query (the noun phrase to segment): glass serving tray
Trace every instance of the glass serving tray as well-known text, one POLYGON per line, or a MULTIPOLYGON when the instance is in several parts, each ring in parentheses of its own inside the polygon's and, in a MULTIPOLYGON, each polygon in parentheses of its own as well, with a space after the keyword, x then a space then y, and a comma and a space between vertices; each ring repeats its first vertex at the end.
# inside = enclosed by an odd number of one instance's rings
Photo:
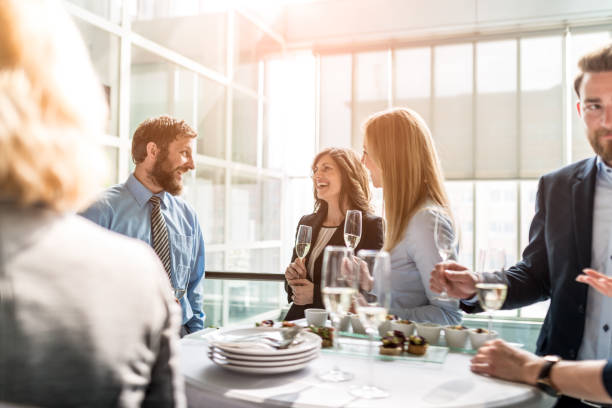
MULTIPOLYGON (((380 341, 376 340, 372 348, 372 354, 377 360, 386 361, 392 361, 397 360, 403 362, 425 362, 443 364, 449 351, 448 347, 436 346, 428 345, 427 352, 423 355, 418 355, 410 354, 405 352, 397 356, 381 355, 379 352, 380 341)), ((339 343, 339 349, 329 348, 325 348, 321 350, 324 354, 336 354, 368 358, 368 349, 369 345, 367 340, 368 336, 359 334, 340 332, 339 343)))

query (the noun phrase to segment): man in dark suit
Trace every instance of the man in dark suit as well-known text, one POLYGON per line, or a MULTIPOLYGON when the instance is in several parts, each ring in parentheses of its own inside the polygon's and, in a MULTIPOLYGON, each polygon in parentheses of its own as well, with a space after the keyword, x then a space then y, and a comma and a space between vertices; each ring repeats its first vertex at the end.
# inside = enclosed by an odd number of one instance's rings
MULTIPOLYGON (((483 281, 504 280, 508 286, 507 298, 502 309, 517 308, 550 298, 551 302, 537 342, 537 355, 555 354, 569 360, 606 359, 611 357, 612 303, 601 294, 576 281, 584 268, 592 267, 612 276, 612 43, 582 57, 578 64, 580 71, 573 84, 579 99, 576 107, 585 126, 587 137, 597 156, 570 165, 543 176, 539 182, 535 213, 530 230, 530 241, 524 252, 522 260, 502 274, 484 274, 483 281)), ((469 313, 482 311, 475 300, 475 285, 480 278, 463 266, 453 263, 440 263, 433 272, 429 287, 438 293, 444 289, 451 295, 462 299, 462 308, 469 313)), ((577 400, 562 396, 556 405, 562 407, 586 406, 577 400)), ((552 365, 544 364, 540 376, 548 377, 552 365)))

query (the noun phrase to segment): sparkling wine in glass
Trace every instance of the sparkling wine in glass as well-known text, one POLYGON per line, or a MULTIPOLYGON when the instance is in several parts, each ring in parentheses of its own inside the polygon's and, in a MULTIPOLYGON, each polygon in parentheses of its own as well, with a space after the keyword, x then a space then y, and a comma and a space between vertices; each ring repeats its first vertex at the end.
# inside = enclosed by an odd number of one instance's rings
MULTIPOLYGON (((368 353, 370 360, 374 359, 373 355, 374 337, 380 325, 385 322, 391 301, 391 280, 390 276, 391 270, 389 253, 385 251, 369 250, 360 250, 356 261, 359 268, 360 287, 356 302, 356 308, 360 321, 364 326, 369 337, 368 353)), ((384 389, 374 385, 374 373, 372 367, 368 367, 369 375, 369 380, 367 384, 351 388, 350 393, 356 397, 368 399, 389 397, 389 392, 384 389)))
MULTIPOLYGON (((457 254, 459 242, 458 238, 459 234, 455 230, 453 223, 447 213, 437 210, 433 211, 434 217, 434 241, 443 263, 444 262, 457 259, 457 254)), ((444 289, 436 298, 437 300, 448 301, 452 300, 444 289)))
POLYGON ((492 315, 493 311, 498 310, 503 306, 507 293, 507 285, 503 273, 506 263, 506 254, 503 249, 493 248, 479 251, 478 267, 480 282, 476 284, 477 293, 480 305, 484 310, 488 312, 488 328, 489 336, 492 337, 492 315), (495 273, 499 273, 499 278, 494 282, 485 282, 483 272, 495 273))
POLYGON ((297 256, 302 260, 305 258, 309 251, 311 244, 312 230, 311 226, 305 225, 299 225, 297 234, 296 239, 295 248, 297 256))
POLYGON ((344 238, 346 246, 354 250, 359 243, 361 237, 362 229, 362 215, 361 211, 357 210, 348 210, 346 214, 344 229, 344 238))
MULTIPOLYGON (((334 346, 337 350, 338 343, 337 342, 339 330, 340 320, 349 310, 352 301, 357 292, 359 281, 358 272, 354 258, 352 249, 346 247, 332 246, 327 246, 324 251, 321 283, 323 302, 330 316, 334 330, 334 346)), ((319 378, 324 381, 333 382, 347 381, 353 378, 352 374, 341 370, 336 365, 330 370, 319 374, 319 378)))

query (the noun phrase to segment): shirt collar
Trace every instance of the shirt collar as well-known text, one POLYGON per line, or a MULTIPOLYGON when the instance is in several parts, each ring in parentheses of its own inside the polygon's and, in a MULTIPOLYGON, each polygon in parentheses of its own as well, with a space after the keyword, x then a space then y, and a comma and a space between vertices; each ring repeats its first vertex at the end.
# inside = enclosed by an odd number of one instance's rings
MULTIPOLYGON (((154 194, 136 178, 132 172, 126 182, 126 186, 137 202, 141 209, 147 203, 154 194)), ((167 206, 166 199, 166 191, 162 191, 154 195, 159 197, 161 202, 161 206, 164 210, 167 206)))
POLYGON ((612 167, 608 166, 601 158, 602 157, 598 156, 597 157, 598 176, 603 180, 604 180, 609 183, 612 184, 612 167))

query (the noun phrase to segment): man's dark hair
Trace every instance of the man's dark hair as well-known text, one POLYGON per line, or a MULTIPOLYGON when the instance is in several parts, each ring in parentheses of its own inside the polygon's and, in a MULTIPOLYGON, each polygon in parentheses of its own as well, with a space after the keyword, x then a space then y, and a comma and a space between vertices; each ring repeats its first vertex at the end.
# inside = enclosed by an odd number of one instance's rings
POLYGON ((145 160, 147 153, 147 143, 154 142, 160 150, 165 151, 170 143, 180 137, 188 137, 193 138, 197 137, 197 133, 183 120, 179 120, 166 115, 147 119, 140 124, 134 134, 132 142, 132 158, 135 164, 138 164, 145 160))
POLYGON ((612 42, 591 52, 581 57, 578 63, 578 67, 579 71, 574 80, 574 89, 578 97, 580 97, 580 87, 584 74, 588 72, 594 73, 612 71, 612 42))

